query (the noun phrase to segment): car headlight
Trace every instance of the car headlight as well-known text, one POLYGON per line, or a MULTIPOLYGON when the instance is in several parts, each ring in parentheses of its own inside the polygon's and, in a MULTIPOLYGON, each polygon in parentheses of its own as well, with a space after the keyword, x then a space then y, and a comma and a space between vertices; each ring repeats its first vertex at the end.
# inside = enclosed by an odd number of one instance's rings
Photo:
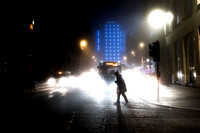
POLYGON ((56 79, 54 78, 49 78, 47 82, 48 85, 52 86, 56 84, 56 79))

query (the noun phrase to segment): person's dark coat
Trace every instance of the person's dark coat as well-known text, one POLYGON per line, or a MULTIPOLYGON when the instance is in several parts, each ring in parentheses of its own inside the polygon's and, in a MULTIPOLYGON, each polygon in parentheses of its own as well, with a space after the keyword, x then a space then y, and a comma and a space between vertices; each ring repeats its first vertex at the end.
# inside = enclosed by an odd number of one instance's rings
POLYGON ((126 92, 127 90, 126 85, 123 78, 122 78, 121 74, 117 74, 115 83, 116 83, 118 88, 117 89, 117 94, 122 94, 126 92))

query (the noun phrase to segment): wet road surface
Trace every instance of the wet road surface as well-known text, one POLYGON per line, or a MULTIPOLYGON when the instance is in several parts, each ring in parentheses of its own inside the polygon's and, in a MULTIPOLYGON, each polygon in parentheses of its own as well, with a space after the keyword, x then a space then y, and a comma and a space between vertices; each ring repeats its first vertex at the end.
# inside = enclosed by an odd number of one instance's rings
POLYGON ((128 96, 130 103, 126 105, 124 101, 123 97, 121 97, 121 101, 119 105, 112 104, 116 101, 116 94, 114 91, 105 89, 104 93, 100 92, 96 93, 96 91, 86 91, 76 88, 74 88, 67 91, 67 93, 63 93, 56 91, 50 94, 48 90, 44 92, 30 95, 31 96, 26 96, 18 101, 13 105, 13 109, 10 113, 11 118, 9 120, 9 128, 7 128, 7 131, 27 132, 52 132, 56 133, 75 132, 85 132, 89 133, 100 132, 110 133, 115 132, 153 132, 151 133, 160 132, 200 132, 200 112, 196 111, 172 108, 168 107, 159 106, 148 103, 146 103, 136 96, 132 97, 128 96))

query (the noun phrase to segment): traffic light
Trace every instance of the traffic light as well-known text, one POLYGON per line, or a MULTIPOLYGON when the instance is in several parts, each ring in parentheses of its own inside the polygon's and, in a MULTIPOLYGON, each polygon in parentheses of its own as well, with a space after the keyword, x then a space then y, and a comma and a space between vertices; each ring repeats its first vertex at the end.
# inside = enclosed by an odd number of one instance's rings
POLYGON ((149 56, 152 57, 153 57, 154 62, 160 62, 160 45, 159 41, 155 41, 157 42, 153 42, 152 44, 149 44, 149 56))

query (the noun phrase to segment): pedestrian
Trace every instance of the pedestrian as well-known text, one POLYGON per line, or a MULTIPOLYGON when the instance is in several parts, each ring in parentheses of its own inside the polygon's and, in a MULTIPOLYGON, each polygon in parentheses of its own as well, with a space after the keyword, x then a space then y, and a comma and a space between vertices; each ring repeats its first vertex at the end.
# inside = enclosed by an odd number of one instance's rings
POLYGON ((114 104, 119 104, 120 102, 120 96, 122 95, 124 98, 126 104, 129 102, 125 94, 125 93, 127 90, 125 82, 121 74, 117 71, 115 73, 116 78, 115 82, 117 85, 117 102, 114 104))

